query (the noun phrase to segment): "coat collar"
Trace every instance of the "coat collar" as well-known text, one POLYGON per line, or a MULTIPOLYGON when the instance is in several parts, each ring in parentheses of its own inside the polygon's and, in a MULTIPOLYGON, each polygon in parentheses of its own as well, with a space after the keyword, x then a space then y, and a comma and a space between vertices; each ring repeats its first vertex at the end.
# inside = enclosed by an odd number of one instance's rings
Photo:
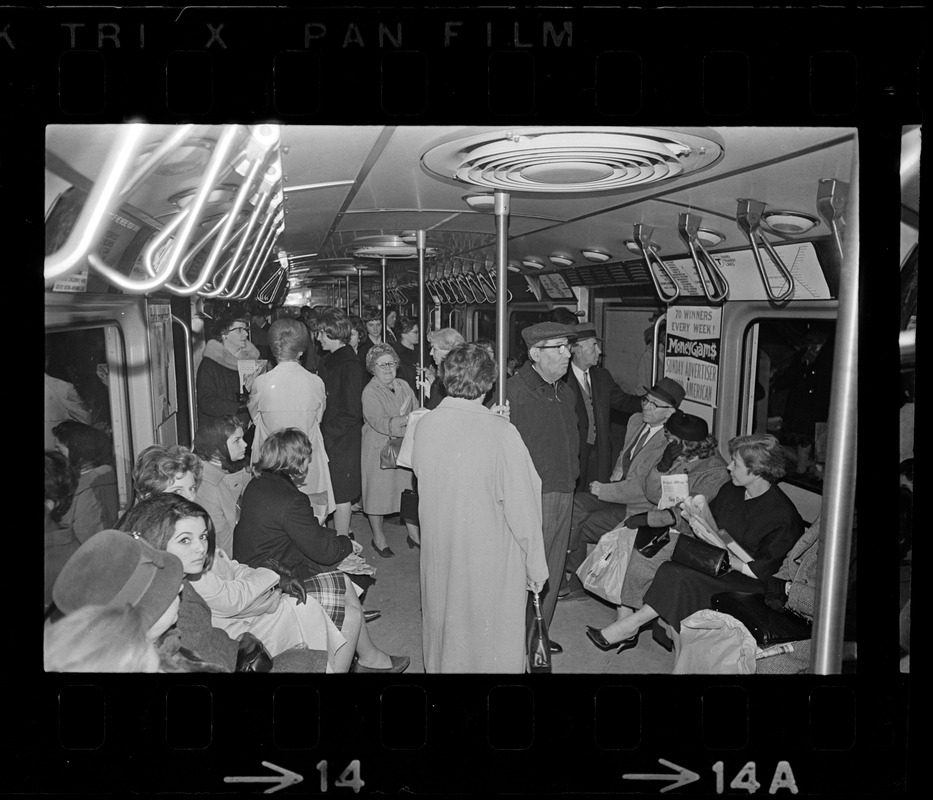
POLYGON ((208 358, 213 361, 228 369, 234 370, 238 369, 237 361, 240 359, 255 359, 259 357, 259 350, 248 340, 238 354, 239 359, 227 351, 220 342, 214 339, 209 339, 206 344, 203 354, 203 358, 208 358))

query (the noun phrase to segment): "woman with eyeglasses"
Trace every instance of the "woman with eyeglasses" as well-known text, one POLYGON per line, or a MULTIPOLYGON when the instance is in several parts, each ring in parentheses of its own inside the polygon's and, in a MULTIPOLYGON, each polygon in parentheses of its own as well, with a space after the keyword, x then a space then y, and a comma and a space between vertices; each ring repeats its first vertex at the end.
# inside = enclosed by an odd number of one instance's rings
POLYGON ((247 379, 246 392, 241 392, 238 360, 259 358, 259 351, 249 340, 248 315, 232 313, 223 315, 213 322, 209 339, 206 343, 196 378, 198 425, 223 417, 236 416, 245 429, 251 420, 247 406, 247 394, 251 388, 254 375, 247 379))
MULTIPOLYGON (((375 344, 367 352, 367 367, 374 376, 362 391, 363 419, 361 464, 362 478, 362 507, 369 520, 373 534, 372 548, 381 556, 386 558, 395 556, 386 541, 383 529, 383 516, 399 512, 401 491, 412 488, 412 471, 405 469, 381 469, 380 453, 391 437, 402 437, 407 426, 409 414, 420 405, 412 388, 397 376, 399 361, 395 350, 389 344, 375 344)), ((406 523, 408 528, 408 545, 412 548, 421 544, 418 526, 406 523)))

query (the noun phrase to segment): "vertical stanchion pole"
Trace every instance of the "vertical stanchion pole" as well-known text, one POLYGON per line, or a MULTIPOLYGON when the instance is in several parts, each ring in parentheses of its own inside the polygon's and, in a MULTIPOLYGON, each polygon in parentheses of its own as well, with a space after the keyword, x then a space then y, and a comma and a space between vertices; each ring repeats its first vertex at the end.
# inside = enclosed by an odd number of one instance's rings
POLYGON ((363 292, 362 269, 361 267, 357 267, 358 285, 358 293, 359 315, 361 318, 363 315, 363 292))
POLYGON ((496 191, 494 196, 495 200, 494 211, 496 219, 497 244, 496 283, 496 346, 498 370, 497 404, 505 405, 508 349, 507 308, 507 281, 509 193, 496 191))
POLYGON ((388 341, 387 332, 387 315, 386 292, 386 259, 384 256, 381 260, 381 281, 382 315, 382 329, 383 341, 388 341))
POLYGON ((347 315, 350 315, 350 278, 348 274, 345 278, 346 307, 346 311, 347 315))
MULTIPOLYGON (((418 271, 418 315, 419 337, 419 369, 423 369, 425 360, 424 345, 425 328, 424 324, 425 310, 425 255, 426 235, 424 230, 417 230, 418 271)), ((424 389, 422 384, 419 388, 419 397, 422 407, 424 404, 424 389)))

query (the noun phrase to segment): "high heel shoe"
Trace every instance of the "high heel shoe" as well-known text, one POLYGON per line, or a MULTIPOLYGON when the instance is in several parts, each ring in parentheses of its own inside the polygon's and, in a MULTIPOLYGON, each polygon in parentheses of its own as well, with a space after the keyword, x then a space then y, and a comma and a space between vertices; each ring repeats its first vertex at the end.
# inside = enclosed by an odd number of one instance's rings
POLYGON ((381 549, 377 546, 373 539, 372 544, 373 548, 380 557, 387 558, 394 557, 394 553, 389 546, 381 549))
POLYGON ((421 547, 421 543, 412 539, 409 534, 406 540, 408 545, 410 549, 418 548, 419 550, 421 547))
POLYGON ((602 651, 608 651, 617 647, 616 654, 620 653, 637 645, 641 629, 638 630, 632 637, 616 642, 609 642, 602 634, 600 629, 592 626, 586 625, 586 634, 590 641, 602 651))

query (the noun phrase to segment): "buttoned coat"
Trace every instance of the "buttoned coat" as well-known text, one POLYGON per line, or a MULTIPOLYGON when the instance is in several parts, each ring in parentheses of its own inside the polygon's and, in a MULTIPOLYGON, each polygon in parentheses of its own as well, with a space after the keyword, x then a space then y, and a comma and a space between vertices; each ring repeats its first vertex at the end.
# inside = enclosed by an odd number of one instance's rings
MULTIPOLYGON (((662 429, 655 433, 635 455, 623 480, 605 484, 600 488, 599 499, 609 502, 625 504, 627 515, 648 511, 654 506, 645 493, 645 482, 649 473, 658 463, 668 443, 662 429)), ((628 422, 624 444, 616 463, 619 466, 624 456, 635 444, 645 425, 642 412, 632 415, 628 422)))
POLYGON ((380 465, 380 452, 391 437, 402 437, 407 426, 409 413, 420 404, 407 383, 398 377, 394 379, 391 389, 374 377, 363 390, 362 398, 364 423, 362 437, 361 463, 362 477, 362 503, 365 513, 384 515, 400 511, 400 498, 403 490, 412 488, 412 471, 403 468, 382 469, 380 465))
MULTIPOLYGON (((608 370, 594 365, 588 369, 591 388, 596 435, 597 469, 594 479, 600 482, 608 482, 612 471, 612 452, 610 414, 612 409, 622 412, 637 413, 641 412, 641 402, 639 396, 628 394, 618 385, 608 370)), ((584 475, 586 466, 583 462, 583 445, 587 440, 589 422, 582 388, 571 366, 567 371, 563 379, 575 393, 579 435, 581 446, 580 474, 584 475)))

